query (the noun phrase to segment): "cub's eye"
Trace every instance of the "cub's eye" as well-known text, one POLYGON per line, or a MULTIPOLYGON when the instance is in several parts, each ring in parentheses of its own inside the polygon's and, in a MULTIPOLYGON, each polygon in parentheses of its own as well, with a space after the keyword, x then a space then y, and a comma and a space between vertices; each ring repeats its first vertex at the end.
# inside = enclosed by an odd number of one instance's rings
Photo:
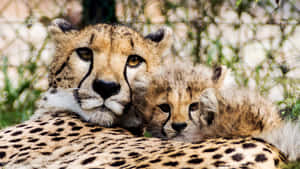
POLYGON ((93 56, 93 52, 90 48, 86 47, 81 47, 83 48, 77 48, 76 51, 77 54, 81 59, 85 61, 89 61, 91 60, 93 56))
POLYGON ((169 104, 161 104, 157 106, 162 110, 162 111, 166 113, 170 113, 171 112, 171 108, 170 108, 169 104))
POLYGON ((127 64, 128 66, 133 68, 138 66, 143 62, 145 61, 141 56, 137 55, 129 55, 127 60, 127 64))
POLYGON ((189 109, 189 111, 195 111, 199 109, 199 103, 195 102, 195 103, 190 104, 189 109))

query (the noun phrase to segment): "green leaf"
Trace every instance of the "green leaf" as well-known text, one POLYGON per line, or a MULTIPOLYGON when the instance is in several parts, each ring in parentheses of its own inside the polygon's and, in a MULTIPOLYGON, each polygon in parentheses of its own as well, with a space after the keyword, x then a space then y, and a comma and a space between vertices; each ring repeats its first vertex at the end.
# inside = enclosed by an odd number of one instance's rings
POLYGON ((242 2, 242 0, 237 0, 236 2, 236 6, 239 6, 242 2))

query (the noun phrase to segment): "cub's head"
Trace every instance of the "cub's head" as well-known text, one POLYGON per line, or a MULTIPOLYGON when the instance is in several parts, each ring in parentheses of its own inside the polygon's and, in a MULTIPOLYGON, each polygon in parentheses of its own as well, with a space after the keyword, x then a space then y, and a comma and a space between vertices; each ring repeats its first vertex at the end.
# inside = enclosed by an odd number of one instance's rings
POLYGON ((86 120, 105 126, 110 126, 115 123, 118 116, 122 115, 123 111, 127 104, 131 102, 131 87, 128 85, 131 80, 144 73, 150 71, 159 65, 161 56, 164 51, 169 48, 171 35, 170 30, 166 29, 161 29, 156 32, 144 37, 132 29, 125 26, 101 24, 88 27, 81 30, 77 30, 73 29, 71 24, 62 19, 55 19, 49 27, 49 30, 56 44, 56 52, 50 67, 49 83, 51 88, 71 88, 75 89, 74 95, 81 108, 84 113, 82 117, 86 120))
MULTIPOLYGON (((152 75, 149 85, 145 94, 145 103, 137 106, 144 116, 147 131, 156 137, 164 137, 186 141, 195 140, 191 136, 190 131, 196 131, 198 127, 209 125, 214 118, 210 111, 215 111, 209 109, 213 106, 207 106, 211 101, 208 90, 221 87, 223 80, 222 66, 213 70, 210 69, 201 65, 194 67, 190 65, 182 63, 177 63, 166 67, 162 67, 162 69, 152 75)), ((135 93, 140 100, 139 93, 135 93)))

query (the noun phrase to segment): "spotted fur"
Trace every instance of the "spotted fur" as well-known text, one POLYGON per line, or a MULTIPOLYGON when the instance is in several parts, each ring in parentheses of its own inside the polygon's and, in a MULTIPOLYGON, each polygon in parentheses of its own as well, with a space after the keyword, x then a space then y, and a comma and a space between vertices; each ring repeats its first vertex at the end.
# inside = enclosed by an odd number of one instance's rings
POLYGON ((49 168, 80 168, 84 169, 97 168, 147 168, 151 169, 164 168, 260 168, 266 168, 270 169, 279 168, 286 159, 275 147, 259 139, 252 138, 224 139, 210 139, 195 143, 187 143, 172 141, 162 140, 155 138, 147 138, 134 136, 125 130, 120 128, 104 128, 81 120, 81 118, 73 113, 56 111, 48 113, 34 121, 29 121, 0 131, 0 166, 4 168, 18 169, 49 168))

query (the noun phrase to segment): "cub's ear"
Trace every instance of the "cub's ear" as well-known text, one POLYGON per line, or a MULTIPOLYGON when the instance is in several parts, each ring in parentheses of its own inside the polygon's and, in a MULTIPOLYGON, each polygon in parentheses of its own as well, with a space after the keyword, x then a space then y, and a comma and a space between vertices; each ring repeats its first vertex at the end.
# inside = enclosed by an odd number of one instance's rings
POLYGON ((60 39, 65 37, 65 33, 68 32, 72 31, 70 30, 75 30, 71 23, 70 23, 67 21, 63 19, 59 18, 58 18, 54 20, 53 20, 49 26, 48 25, 48 30, 51 35, 55 41, 61 40, 60 39))
POLYGON ((217 99, 215 89, 213 88, 206 88, 202 93, 200 97, 200 122, 204 125, 209 125, 213 123, 215 117, 218 113, 219 108, 219 104, 217 99))
POLYGON ((169 49, 173 41, 173 31, 168 27, 164 27, 162 28, 161 28, 155 32, 151 33, 146 36, 145 35, 145 39, 148 39, 158 44, 158 49, 160 53, 162 53, 168 49, 169 49))
POLYGON ((226 77, 227 69, 225 66, 216 66, 213 71, 212 79, 216 87, 219 88, 222 86, 225 78, 226 77))

